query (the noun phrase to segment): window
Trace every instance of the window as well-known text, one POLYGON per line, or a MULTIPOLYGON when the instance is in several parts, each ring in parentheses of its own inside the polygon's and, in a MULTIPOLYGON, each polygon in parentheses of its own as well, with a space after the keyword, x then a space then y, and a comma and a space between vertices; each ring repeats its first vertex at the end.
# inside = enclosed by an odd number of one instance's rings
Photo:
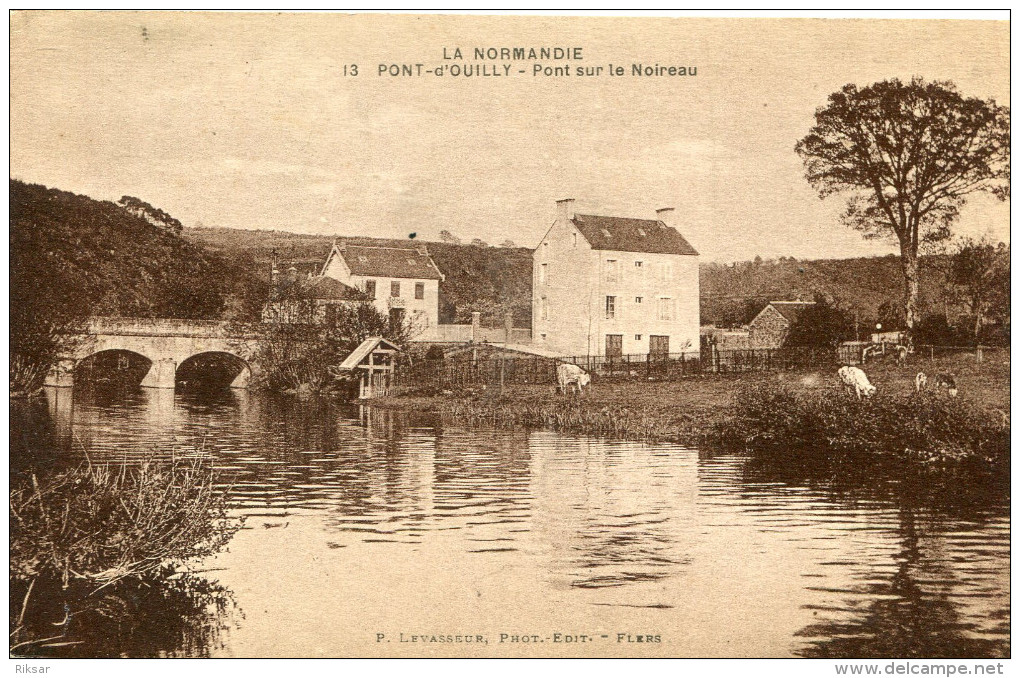
POLYGON ((658 299, 657 318, 659 320, 673 320, 673 299, 666 297, 658 299))
POLYGON ((673 278, 673 267, 672 262, 663 262, 661 266, 661 278, 663 282, 671 281, 673 278))
POLYGON ((376 299, 376 280, 365 280, 365 292, 367 296, 371 299, 376 299))
POLYGON ((641 341, 642 339, 642 335, 640 334, 636 334, 635 336, 635 340, 637 341, 641 341))
POLYGON ((615 296, 606 296, 605 307, 605 315, 606 319, 611 319, 615 317, 615 296))
POLYGON ((573 248, 577 248, 577 234, 576 232, 572 232, 572 244, 573 248))
POLYGON ((415 282, 415 299, 420 299, 418 300, 424 299, 425 289, 425 283, 421 282, 415 282))
POLYGON ((400 296, 400 289, 401 285, 399 281, 391 281, 391 294, 390 296, 395 298, 400 296))
POLYGON ((637 304, 641 304, 643 301, 643 297, 639 296, 637 297, 635 297, 635 303, 637 304))
POLYGON ((636 268, 642 268, 643 264, 643 262, 641 261, 636 261, 635 260, 634 265, 636 268))
POLYGON ((618 279, 618 260, 606 260, 606 271, 605 278, 607 282, 616 282, 618 279))
POLYGON ((540 266, 539 275, 540 281, 539 279, 540 284, 544 285, 548 285, 548 264, 543 262, 540 266))
POLYGON ((541 333, 541 335, 540 336, 542 341, 545 341, 546 339, 546 333, 541 333))
POLYGON ((543 296, 540 301, 540 318, 543 320, 549 320, 549 315, 548 302, 547 298, 543 296))

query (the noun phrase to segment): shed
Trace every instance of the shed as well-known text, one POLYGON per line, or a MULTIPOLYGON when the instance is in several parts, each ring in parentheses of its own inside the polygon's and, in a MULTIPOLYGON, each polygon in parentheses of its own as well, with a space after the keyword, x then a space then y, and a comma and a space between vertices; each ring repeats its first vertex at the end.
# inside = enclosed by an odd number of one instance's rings
POLYGON ((339 368, 340 372, 357 372, 359 376, 359 398, 364 399, 371 398, 377 395, 386 395, 390 389, 395 363, 395 355, 400 352, 400 348, 392 342, 382 337, 369 337, 362 342, 341 364, 339 368))

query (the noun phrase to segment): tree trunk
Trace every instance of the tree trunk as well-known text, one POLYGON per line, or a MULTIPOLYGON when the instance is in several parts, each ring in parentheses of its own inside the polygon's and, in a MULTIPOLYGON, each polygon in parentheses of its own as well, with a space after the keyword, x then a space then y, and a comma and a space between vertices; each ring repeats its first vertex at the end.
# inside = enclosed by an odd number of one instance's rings
POLYGON ((912 349, 914 344, 915 327, 919 319, 918 301, 919 291, 919 282, 918 259, 917 254, 908 247, 902 247, 901 252, 901 259, 904 276, 905 286, 904 308, 907 331, 907 346, 912 349))

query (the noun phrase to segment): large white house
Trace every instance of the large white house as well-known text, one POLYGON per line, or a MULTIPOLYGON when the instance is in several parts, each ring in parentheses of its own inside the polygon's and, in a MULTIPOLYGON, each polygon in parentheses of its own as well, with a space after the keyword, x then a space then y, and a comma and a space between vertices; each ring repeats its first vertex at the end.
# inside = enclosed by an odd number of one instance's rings
POLYGON ((341 240, 334 244, 322 270, 322 275, 338 280, 365 293, 379 311, 390 318, 391 323, 410 323, 412 338, 416 340, 427 340, 435 334, 439 319, 439 305, 438 284, 444 278, 424 245, 409 245, 405 247, 350 244, 341 240))
POLYGON ((695 354, 699 351, 699 265, 697 252, 673 226, 673 208, 657 209, 655 220, 575 214, 572 200, 557 201, 558 216, 533 253, 533 341, 538 346, 545 346, 565 356, 597 356, 695 354))

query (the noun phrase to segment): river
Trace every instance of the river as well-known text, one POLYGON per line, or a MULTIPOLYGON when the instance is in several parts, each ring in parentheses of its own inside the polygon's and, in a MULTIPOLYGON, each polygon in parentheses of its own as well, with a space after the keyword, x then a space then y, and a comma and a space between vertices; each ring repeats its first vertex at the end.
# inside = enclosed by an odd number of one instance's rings
POLYGON ((112 636, 102 652, 117 655, 265 657, 424 656, 638 656, 712 657, 1009 656, 1009 509, 1007 500, 945 505, 906 500, 887 488, 834 488, 823 475, 771 470, 740 454, 712 454, 674 445, 606 440, 547 432, 471 430, 412 413, 235 392, 195 395, 140 389, 110 393, 49 389, 46 401, 12 404, 12 474, 82 459, 132 464, 150 456, 203 457, 218 468, 234 514, 246 521, 225 552, 198 565, 201 575, 221 586, 230 602, 159 646, 112 636))

